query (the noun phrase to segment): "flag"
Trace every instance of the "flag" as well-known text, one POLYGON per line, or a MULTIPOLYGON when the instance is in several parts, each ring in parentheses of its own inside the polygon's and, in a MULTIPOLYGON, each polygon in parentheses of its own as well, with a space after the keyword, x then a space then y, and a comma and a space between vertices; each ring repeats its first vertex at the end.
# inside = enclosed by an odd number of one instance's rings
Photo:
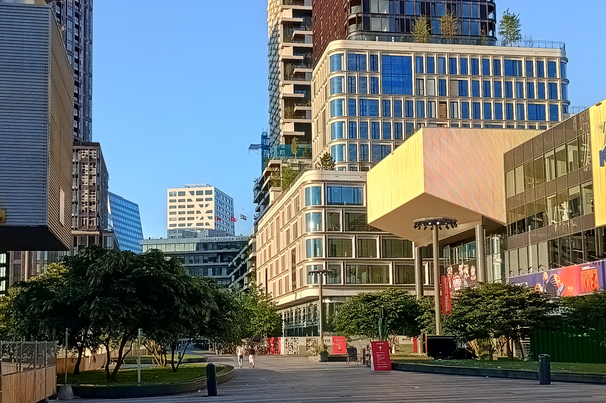
POLYGON ((223 221, 220 217, 216 216, 216 221, 223 221))
POLYGON ((246 222, 247 218, 245 215, 241 214, 240 213, 240 218, 241 220, 245 220, 246 222))
POLYGON ((237 222, 238 220, 234 217, 232 216, 230 219, 231 222, 237 222))

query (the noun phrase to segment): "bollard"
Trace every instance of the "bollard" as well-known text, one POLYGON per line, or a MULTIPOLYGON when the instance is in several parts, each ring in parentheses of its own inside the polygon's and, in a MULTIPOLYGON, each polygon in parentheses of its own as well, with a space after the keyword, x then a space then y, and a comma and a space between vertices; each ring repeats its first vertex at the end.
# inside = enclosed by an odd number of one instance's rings
POLYGON ((215 366, 211 363, 210 363, 206 366, 207 380, 207 396, 217 396, 217 386, 216 371, 215 366))
POLYGON ((539 357, 539 381, 540 385, 551 385, 550 360, 550 355, 546 354, 540 354, 539 357))

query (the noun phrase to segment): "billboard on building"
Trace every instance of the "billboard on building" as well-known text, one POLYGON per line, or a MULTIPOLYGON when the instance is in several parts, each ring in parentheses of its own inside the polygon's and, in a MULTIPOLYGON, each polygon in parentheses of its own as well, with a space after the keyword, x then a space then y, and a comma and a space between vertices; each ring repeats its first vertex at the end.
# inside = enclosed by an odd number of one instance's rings
POLYGON ((591 134, 592 162, 594 197, 595 223, 597 227, 606 225, 606 100, 590 108, 590 125, 589 129, 591 134))
POLYGON ((545 272, 532 274, 510 278, 508 282, 519 285, 526 285, 534 288, 539 292, 546 292, 554 297, 573 296, 588 294, 605 287, 606 283, 606 260, 601 261, 566 267, 550 270, 545 272))
POLYGON ((441 288, 442 310, 443 314, 447 314, 450 313, 452 300, 458 291, 464 288, 471 287, 475 287, 477 284, 477 277, 476 262, 475 261, 469 261, 463 264, 459 264, 448 266, 446 270, 446 275, 441 276, 441 288))

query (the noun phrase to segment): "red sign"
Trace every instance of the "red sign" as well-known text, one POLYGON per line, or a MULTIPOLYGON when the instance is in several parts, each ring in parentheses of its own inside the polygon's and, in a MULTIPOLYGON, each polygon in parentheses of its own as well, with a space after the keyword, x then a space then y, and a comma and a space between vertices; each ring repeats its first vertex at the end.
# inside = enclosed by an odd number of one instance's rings
POLYGON ((270 355, 280 355, 281 353, 281 345, 280 341, 281 341, 279 337, 273 337, 267 339, 267 354, 270 355))
POLYGON ((450 279, 446 274, 441 277, 441 300, 442 314, 445 315, 451 313, 451 294, 450 279))
POLYGON ((346 337, 338 336, 334 336, 336 337, 332 337, 332 354, 343 354, 343 355, 347 354, 347 342, 346 337))
POLYGON ((392 369, 391 365, 390 356, 390 352, 389 343, 386 341, 380 341, 376 342, 371 342, 372 356, 372 367, 373 371, 389 371, 392 369))

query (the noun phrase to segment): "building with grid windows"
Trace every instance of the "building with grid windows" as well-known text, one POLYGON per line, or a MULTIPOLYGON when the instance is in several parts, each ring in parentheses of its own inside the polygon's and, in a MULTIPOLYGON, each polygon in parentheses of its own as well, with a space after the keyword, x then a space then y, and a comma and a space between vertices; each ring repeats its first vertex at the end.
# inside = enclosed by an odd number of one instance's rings
POLYGON ((563 42, 544 43, 545 47, 481 46, 351 41, 335 41, 330 44, 316 66, 312 82, 313 96, 313 154, 316 160, 325 152, 330 152, 339 170, 366 170, 389 154, 405 139, 422 127, 529 129, 545 130, 570 114, 568 97, 567 60, 563 42))
POLYGON ((143 239, 143 234, 140 214, 138 205, 116 194, 109 192, 109 226, 113 229, 118 246, 120 250, 129 250, 135 253, 142 253, 142 248, 140 243, 143 239))
POLYGON ((182 188, 172 188, 167 190, 167 226, 168 234, 181 233, 185 230, 212 230, 221 231, 224 235, 233 236, 235 232, 235 223, 233 199, 217 188, 207 184, 198 184, 194 185, 187 185, 182 188))

